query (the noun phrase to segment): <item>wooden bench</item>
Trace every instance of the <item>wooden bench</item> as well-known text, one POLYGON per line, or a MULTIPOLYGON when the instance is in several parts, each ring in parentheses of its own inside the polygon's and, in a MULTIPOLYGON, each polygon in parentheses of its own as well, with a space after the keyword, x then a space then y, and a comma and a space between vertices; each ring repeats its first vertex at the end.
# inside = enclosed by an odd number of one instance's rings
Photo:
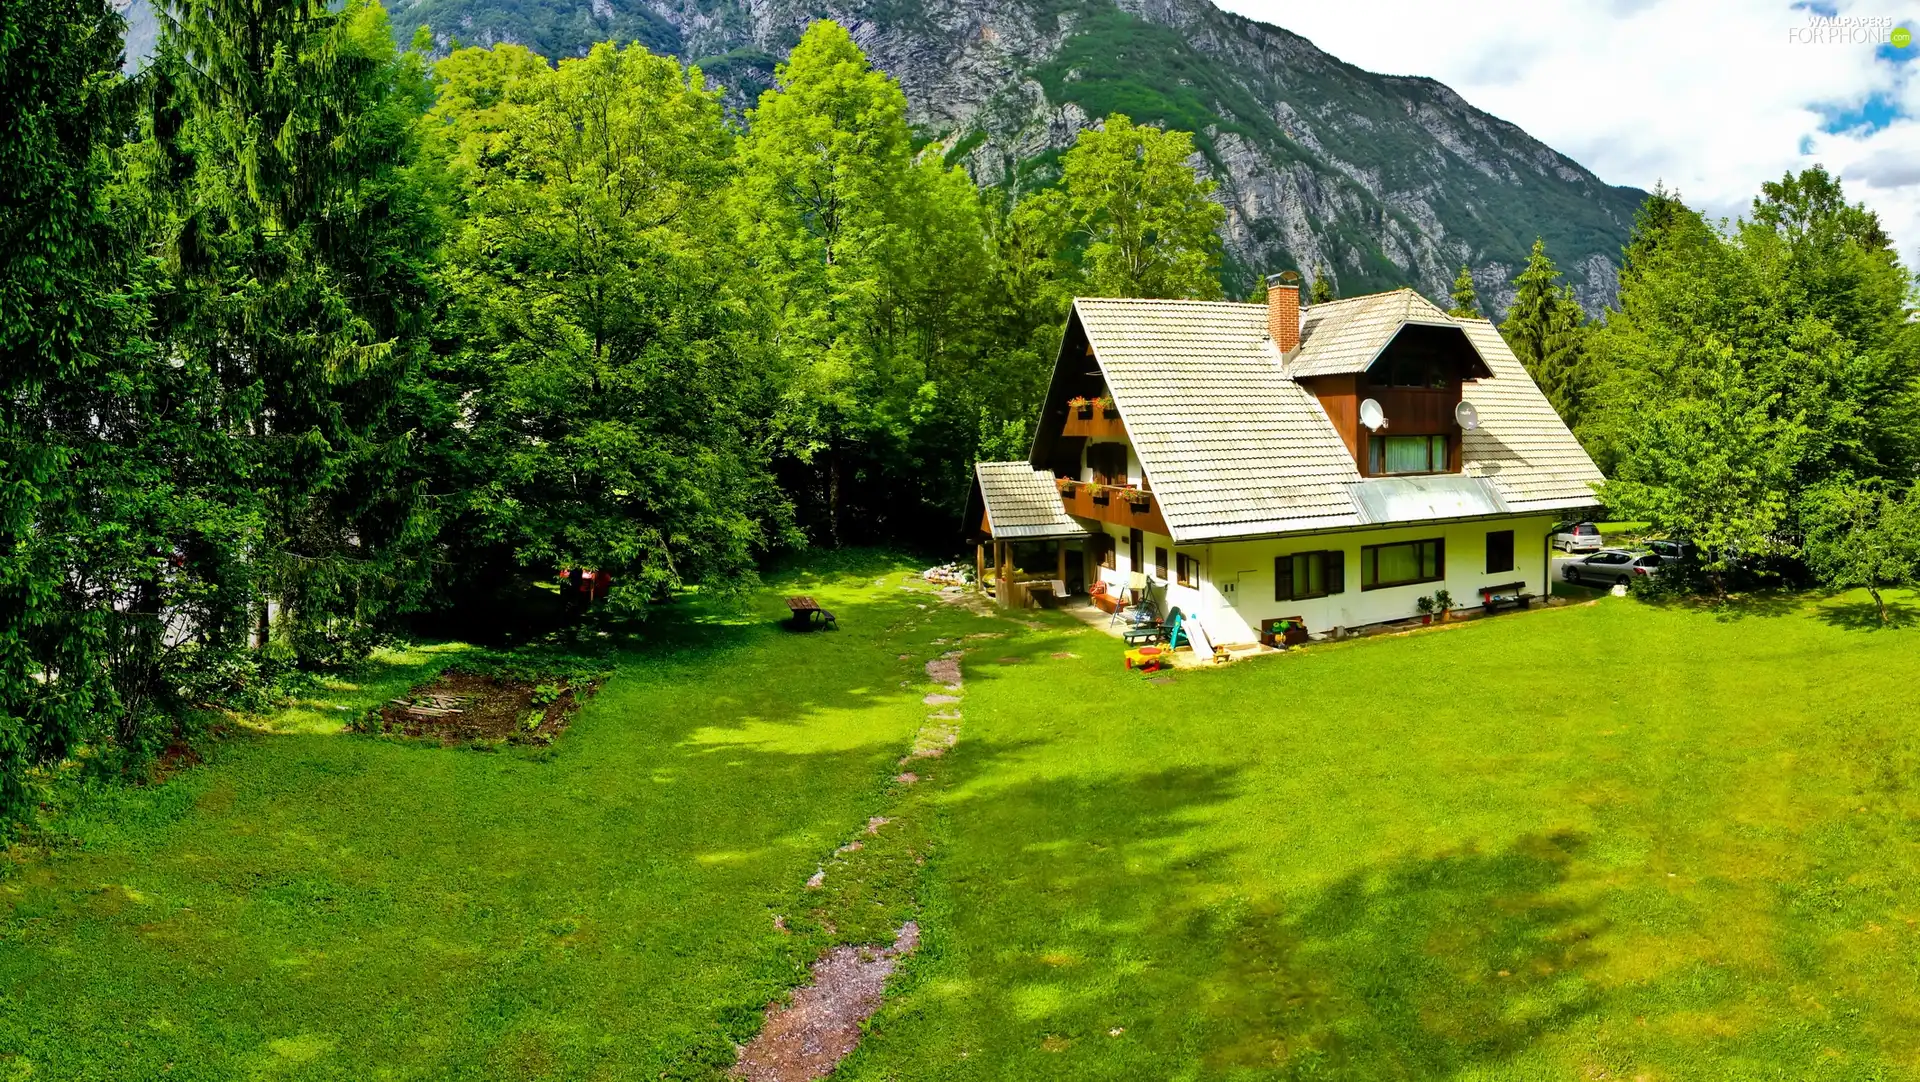
POLYGON ((1506 608, 1528 609, 1535 595, 1523 592, 1526 584, 1521 581, 1479 588, 1483 612, 1490 615, 1506 608))
POLYGON ((801 595, 784 598, 785 602, 790 611, 792 622, 797 629, 809 629, 814 626, 817 619, 820 626, 837 628, 837 621, 833 613, 821 607, 809 596, 801 595))

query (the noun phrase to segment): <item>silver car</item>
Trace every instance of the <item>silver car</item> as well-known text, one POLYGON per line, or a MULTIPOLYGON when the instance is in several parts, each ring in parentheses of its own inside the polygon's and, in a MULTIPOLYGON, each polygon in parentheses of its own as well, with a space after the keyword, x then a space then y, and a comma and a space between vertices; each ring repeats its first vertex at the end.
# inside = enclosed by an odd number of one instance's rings
POLYGON ((1662 557, 1651 553, 1638 553, 1615 549, 1604 549, 1579 559, 1567 561, 1563 567, 1563 578, 1570 583, 1596 586, 1625 585, 1636 577, 1654 575, 1663 565, 1662 557))
POLYGON ((1582 522, 1567 526, 1555 533, 1553 539, 1553 546, 1569 553, 1578 552, 1595 552, 1602 548, 1602 536, 1596 524, 1589 522, 1582 522))

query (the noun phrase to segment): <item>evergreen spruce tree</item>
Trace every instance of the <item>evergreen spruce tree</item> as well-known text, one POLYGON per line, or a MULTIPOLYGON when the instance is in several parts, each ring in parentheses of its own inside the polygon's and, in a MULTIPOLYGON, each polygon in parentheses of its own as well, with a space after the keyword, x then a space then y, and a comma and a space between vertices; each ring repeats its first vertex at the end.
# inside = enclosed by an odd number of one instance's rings
POLYGON ((1331 277, 1326 268, 1321 265, 1315 265, 1309 300, 1309 304, 1320 304, 1330 302, 1336 299, 1336 294, 1331 277))
POLYGON ((1463 264, 1453 283, 1451 296, 1452 304, 1448 314, 1460 318, 1479 318, 1482 314, 1479 307, 1474 280, 1469 267, 1463 264))
POLYGON ((384 619, 416 598, 426 582, 417 565, 432 533, 418 497, 425 479, 413 465, 417 426, 405 411, 426 345, 441 214, 419 158, 417 130, 431 93, 418 57, 397 54, 384 10, 372 0, 353 0, 337 10, 317 0, 183 0, 165 21, 155 67, 156 177, 172 195, 171 251, 178 268, 178 305, 171 320, 172 348, 216 374, 239 428, 247 433, 241 467, 265 533, 255 565, 259 638, 308 663, 338 660, 366 647, 384 619))
POLYGON ((1584 314, 1573 297, 1571 287, 1559 284, 1560 274, 1546 253, 1542 239, 1536 239, 1527 267, 1515 278, 1516 296, 1500 328, 1503 337, 1560 414, 1571 425, 1578 420, 1582 383, 1584 314))

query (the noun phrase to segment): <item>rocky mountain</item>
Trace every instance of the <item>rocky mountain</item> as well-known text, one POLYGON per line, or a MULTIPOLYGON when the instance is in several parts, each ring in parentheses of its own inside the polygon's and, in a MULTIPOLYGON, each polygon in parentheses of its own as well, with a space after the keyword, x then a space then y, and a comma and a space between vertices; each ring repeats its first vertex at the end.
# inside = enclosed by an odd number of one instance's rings
POLYGON ((1242 294, 1263 271, 1326 267, 1341 294, 1408 285, 1443 299, 1460 264, 1470 264, 1483 301, 1503 311, 1535 235, 1541 236, 1591 314, 1615 297, 1617 260, 1643 191, 1606 184, 1583 167, 1430 79, 1372 74, 1336 59, 1296 34, 1221 11, 1207 0, 556 0, 394 0, 395 29, 404 39, 426 22, 441 45, 519 42, 550 56, 578 55, 598 39, 635 40, 700 64, 742 106, 750 103, 811 19, 827 17, 845 24, 876 63, 904 85, 914 121, 933 148, 983 181, 1015 191, 1049 183, 1077 131, 1113 112, 1196 132, 1197 165, 1213 176, 1227 213, 1228 292, 1242 294))

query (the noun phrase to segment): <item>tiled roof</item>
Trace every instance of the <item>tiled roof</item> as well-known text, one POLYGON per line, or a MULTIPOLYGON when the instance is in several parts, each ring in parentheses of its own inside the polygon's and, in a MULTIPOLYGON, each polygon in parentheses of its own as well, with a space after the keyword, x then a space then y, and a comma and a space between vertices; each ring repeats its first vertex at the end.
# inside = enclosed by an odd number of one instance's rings
POLYGON ((1268 339, 1265 305, 1154 300, 1080 299, 1074 303, 1141 464, 1176 540, 1186 542, 1287 530, 1357 525, 1361 522, 1344 485, 1360 479, 1354 461, 1315 398, 1281 372, 1279 356, 1268 339))
POLYGON ((1463 399, 1475 405, 1481 426, 1463 436, 1465 472, 1494 481, 1514 511, 1565 509, 1589 505, 1595 501, 1593 486, 1604 478, 1496 329, 1487 319, 1457 319, 1493 373, 1493 378, 1463 383, 1463 399))
POLYGON ((1287 374, 1292 378, 1365 372, 1406 321, 1444 325, 1454 322, 1444 312, 1410 288, 1311 305, 1303 313, 1300 345, 1286 365, 1287 374))
POLYGON ((976 473, 991 533, 997 540, 1027 540, 1087 536, 1088 529, 1066 513, 1052 474, 1034 468, 1028 461, 1013 462, 981 462, 976 464, 976 473))
MULTIPOLYGON (((1189 301, 1080 298, 1073 304, 1148 480, 1175 540, 1181 543, 1367 525, 1372 518, 1352 487, 1362 480, 1352 456, 1315 398, 1292 379, 1267 333, 1265 305, 1189 301)), ((1467 474, 1488 480, 1509 509, 1518 512, 1587 506, 1600 474, 1493 327, 1484 320, 1453 320, 1410 289, 1316 306, 1308 312, 1331 364, 1335 342, 1362 342, 1373 327, 1396 329, 1406 320, 1460 325, 1495 377, 1465 382, 1462 396, 1479 410, 1481 427, 1463 440, 1467 474)), ((1358 347, 1341 346, 1345 357, 1357 356, 1358 347)))

